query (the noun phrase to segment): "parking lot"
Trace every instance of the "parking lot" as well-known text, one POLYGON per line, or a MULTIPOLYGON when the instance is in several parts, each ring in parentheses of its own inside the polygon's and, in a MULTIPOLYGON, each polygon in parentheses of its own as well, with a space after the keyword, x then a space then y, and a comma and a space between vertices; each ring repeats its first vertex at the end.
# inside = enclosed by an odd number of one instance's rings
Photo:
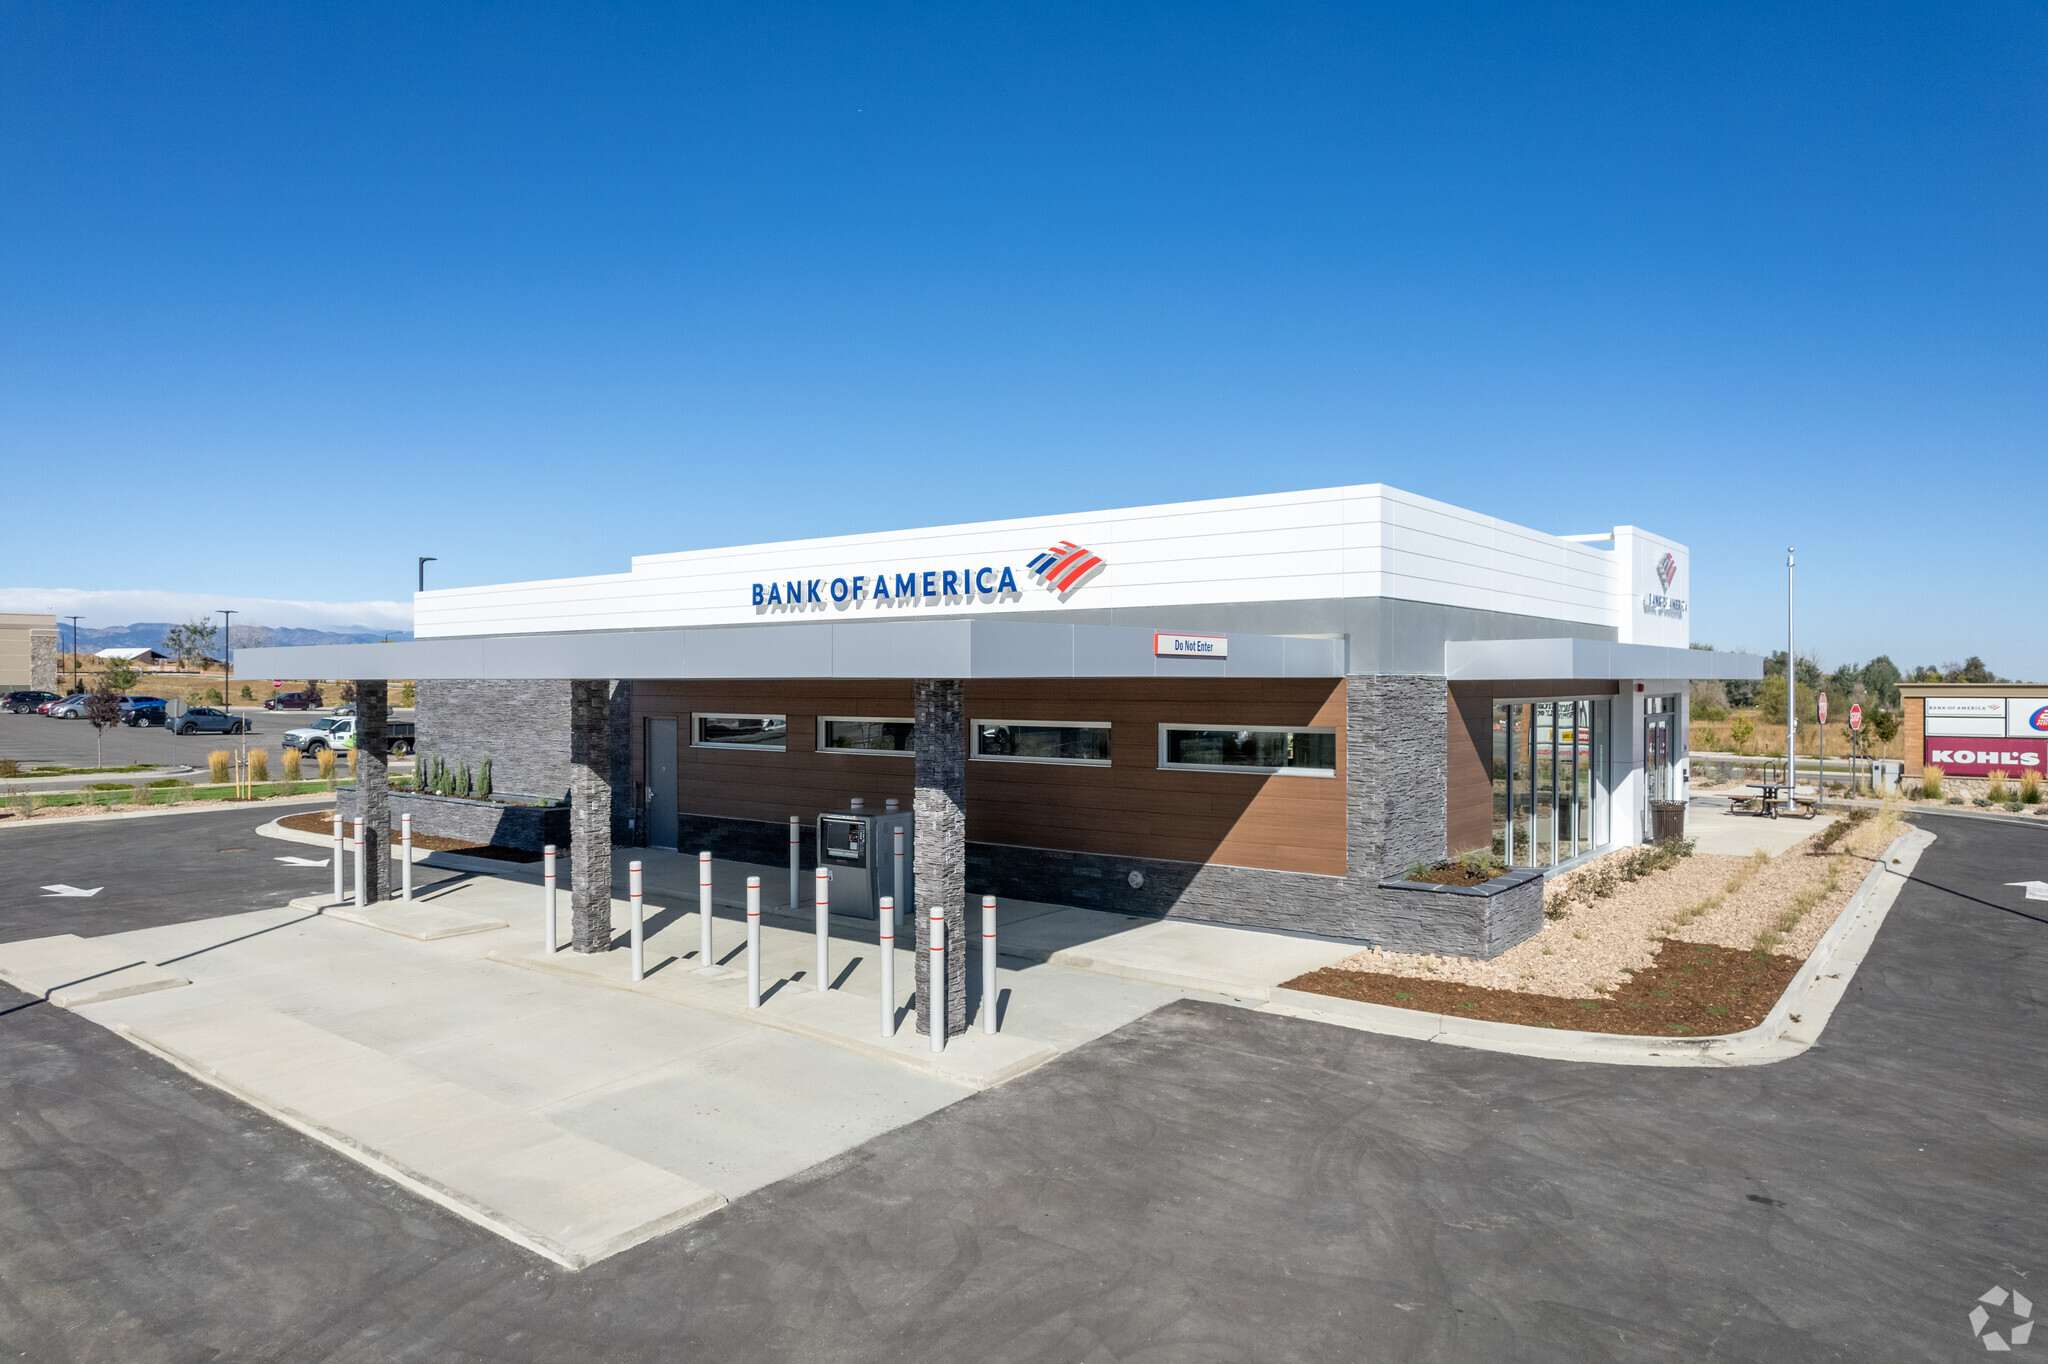
MULTIPOLYGON (((1848 1360, 1981 1357, 1966 1315, 1992 1285, 2031 1288, 2047 1263, 2043 1026, 2048 918, 2005 883, 2043 877, 2048 832, 1928 815, 1940 838, 1920 863, 1819 1046, 1782 1064, 1734 1070, 1638 1070, 1481 1053, 1193 1002, 1175 1003, 1009 1084, 962 1101, 579 1274, 561 1270, 405 1193, 73 1015, 11 995, 1 1006, 0 1343, 30 1359, 663 1360, 703 1356, 837 1360, 1643 1359, 1848 1360)), ((234 834, 212 814, 135 822, 123 835, 203 846, 234 834)), ((207 867, 168 867, 162 913, 205 905, 207 867)), ((45 844, 33 872, 78 884, 90 852, 45 844)), ((8 862, 51 830, 7 834, 8 862)))
MULTIPOLYGON (((183 737, 164 727, 115 725, 104 732, 97 749, 101 765, 113 766, 144 762, 165 767, 188 766, 204 770, 209 752, 222 747, 259 747, 268 752, 272 773, 278 772, 283 751, 282 737, 287 730, 303 727, 332 711, 266 711, 258 707, 237 706, 231 712, 245 723, 245 736, 203 733, 183 737)), ((94 766, 96 733, 88 721, 0 713, 0 760, 12 760, 25 767, 37 765, 94 766)), ((412 721, 412 710, 392 711, 393 720, 412 721)))

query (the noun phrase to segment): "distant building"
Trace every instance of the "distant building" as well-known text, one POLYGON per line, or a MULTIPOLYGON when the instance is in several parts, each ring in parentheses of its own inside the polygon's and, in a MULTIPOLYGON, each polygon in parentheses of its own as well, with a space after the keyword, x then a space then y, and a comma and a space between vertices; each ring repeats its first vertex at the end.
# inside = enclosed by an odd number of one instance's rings
POLYGON ((0 613, 0 691, 22 689, 55 690, 58 682, 58 638, 57 617, 53 614, 27 613, 0 613))
POLYGON ((168 657, 150 648, 126 647, 105 648, 96 652, 95 657, 107 660, 121 660, 141 665, 156 665, 168 661, 168 657))

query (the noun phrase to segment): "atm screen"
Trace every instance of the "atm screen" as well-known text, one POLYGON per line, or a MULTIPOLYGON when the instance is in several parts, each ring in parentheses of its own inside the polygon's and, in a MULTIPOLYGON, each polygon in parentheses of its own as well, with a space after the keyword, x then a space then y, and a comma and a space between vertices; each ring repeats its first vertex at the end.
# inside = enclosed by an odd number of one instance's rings
POLYGON ((824 838, 824 846, 827 856, 854 862, 863 861, 863 826, 861 821, 826 817, 821 822, 824 838))

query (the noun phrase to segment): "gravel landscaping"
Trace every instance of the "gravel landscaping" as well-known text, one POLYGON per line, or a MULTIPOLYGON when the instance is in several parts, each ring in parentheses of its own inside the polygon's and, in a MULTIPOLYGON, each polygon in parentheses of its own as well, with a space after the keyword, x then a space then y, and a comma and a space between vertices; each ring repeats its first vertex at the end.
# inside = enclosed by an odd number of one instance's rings
MULTIPOLYGON (((1645 859, 1643 849, 1612 853, 1545 886, 1545 925, 1535 937, 1490 961, 1368 950, 1290 983, 1290 987, 1441 1012, 1440 990, 1402 990, 1360 978, 1373 976, 1447 986, 1480 1017, 1515 1017, 1530 1010, 1483 1000, 1487 992, 1543 997, 1538 1010, 1557 1027, 1590 1026, 1595 1009, 1560 1010, 1555 1001, 1592 1003, 1613 998, 1637 976, 1659 966, 1659 951, 1678 938, 1697 950, 1724 948, 1795 962, 1804 959, 1837 917, 1879 854, 1899 832, 1898 807, 1890 805, 1873 817, 1866 811, 1819 831, 1775 857, 1692 855, 1632 880, 1622 874, 1645 859)), ((1659 1030, 1644 1016, 1641 1030, 1609 1015, 1596 1028, 1603 1031, 1659 1030)), ((1777 978, 1779 962, 1769 962, 1766 977, 1777 978)))

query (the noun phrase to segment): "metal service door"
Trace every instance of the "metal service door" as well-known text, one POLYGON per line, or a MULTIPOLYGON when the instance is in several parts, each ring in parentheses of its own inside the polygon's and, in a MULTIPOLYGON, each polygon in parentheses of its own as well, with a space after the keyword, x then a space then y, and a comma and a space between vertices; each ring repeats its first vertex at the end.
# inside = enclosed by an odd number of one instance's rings
POLYGON ((649 718, 646 723, 646 810, 648 846, 673 849, 678 847, 679 839, 676 768, 677 758, 677 719, 672 718, 649 718))
POLYGON ((1673 800, 1673 715, 1666 713, 1645 716, 1645 770, 1648 799, 1652 802, 1673 800))

